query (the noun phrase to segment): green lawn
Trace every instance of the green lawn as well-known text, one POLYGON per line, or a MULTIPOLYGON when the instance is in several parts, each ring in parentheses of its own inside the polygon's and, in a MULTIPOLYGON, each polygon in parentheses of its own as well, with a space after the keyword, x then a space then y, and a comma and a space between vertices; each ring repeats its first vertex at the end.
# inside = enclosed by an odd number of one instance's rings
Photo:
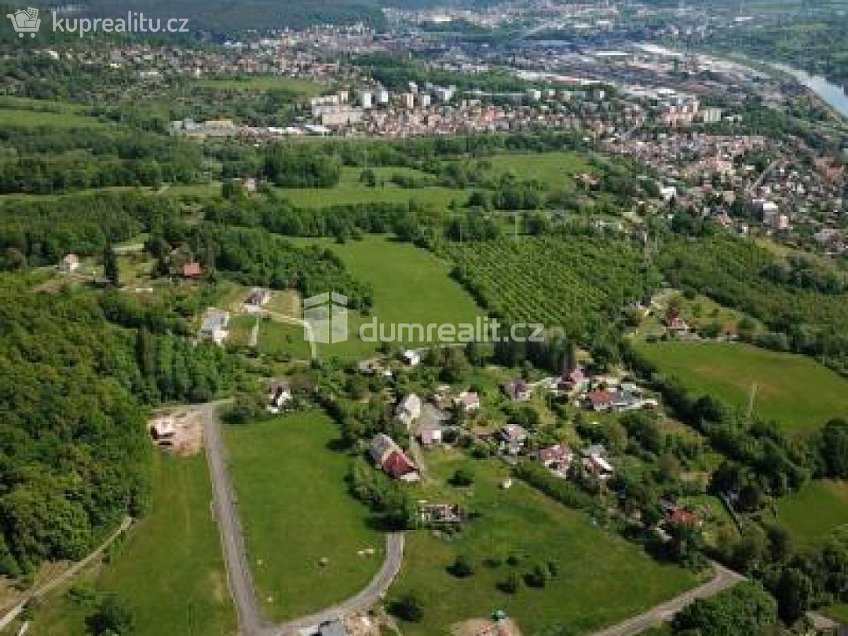
POLYGON ((343 171, 339 184, 332 188, 276 188, 277 193, 288 199, 295 205, 303 207, 319 207, 335 205, 381 202, 406 204, 411 201, 432 205, 437 208, 447 208, 453 199, 462 204, 468 199, 468 192, 458 189, 436 186, 406 189, 387 181, 393 173, 411 174, 408 170, 401 168, 379 168, 373 170, 380 176, 386 179, 385 183, 372 188, 365 185, 358 180, 363 169, 346 167, 343 171))
POLYGON ((345 478, 351 459, 328 448, 338 435, 335 425, 321 411, 309 411, 237 427, 228 427, 225 432, 230 466, 260 604, 268 618, 283 619, 310 613, 352 596, 367 584, 381 565, 385 550, 384 536, 368 526, 368 511, 346 492, 345 478), (358 551, 369 548, 376 549, 374 556, 359 556, 358 551))
POLYGON ((243 346, 248 346, 251 331, 259 319, 259 330, 257 348, 260 353, 276 356, 286 354, 297 359, 308 360, 311 356, 309 345, 304 339, 303 328, 297 325, 279 322, 268 319, 259 318, 255 315, 247 314, 240 314, 231 319, 229 328, 230 334, 228 342, 243 346))
POLYGON ((674 596, 697 583, 695 575, 675 566, 659 564, 617 535, 594 526, 588 516, 565 507, 518 481, 507 491, 497 486, 508 473, 508 466, 495 460, 473 461, 454 451, 435 451, 426 455, 429 471, 443 479, 461 466, 471 469, 478 479, 467 494, 454 489, 432 496, 431 501, 457 501, 480 513, 461 534, 450 540, 438 539, 427 531, 409 532, 402 574, 390 593, 392 597, 413 589, 423 598, 424 621, 416 624, 402 623, 402 630, 407 636, 445 634, 452 623, 468 619, 488 617, 494 609, 502 609, 517 620, 524 634, 565 633, 553 630, 559 625, 572 633, 586 632, 618 621, 674 596), (514 596, 500 591, 495 586, 512 572, 522 575, 537 564, 555 560, 560 573, 542 589, 522 586, 514 596), (445 571, 459 553, 470 556, 477 567, 473 576, 461 580, 445 571), (516 554, 521 561, 511 566, 505 559, 516 554), (494 556, 503 561, 499 566, 484 562, 494 556))
POLYGON ((812 482, 801 490, 780 500, 778 504, 778 519, 790 529, 799 541, 812 543, 820 541, 836 528, 848 524, 848 482, 822 480, 812 482))
POLYGON ((734 407, 747 408, 752 384, 757 384, 755 412, 762 417, 776 420, 791 431, 804 431, 815 430, 831 418, 848 414, 848 381, 808 357, 774 352, 739 343, 720 343, 663 342, 651 344, 637 344, 638 348, 666 375, 679 377, 694 394, 708 393, 734 407))
MULTIPOLYGON (((138 523, 127 540, 104 567, 96 581, 97 588, 105 592, 116 593, 132 608, 136 619, 136 636, 161 636, 166 625, 168 634, 195 634, 227 636, 236 632, 236 615, 230 599, 217 529, 212 517, 210 505, 212 498, 208 469, 203 456, 181 458, 157 454, 154 463, 154 487, 152 508, 148 516, 138 523)), ((48 636, 85 635, 84 619, 89 610, 78 606, 62 596, 50 601, 36 615, 32 633, 48 636)))

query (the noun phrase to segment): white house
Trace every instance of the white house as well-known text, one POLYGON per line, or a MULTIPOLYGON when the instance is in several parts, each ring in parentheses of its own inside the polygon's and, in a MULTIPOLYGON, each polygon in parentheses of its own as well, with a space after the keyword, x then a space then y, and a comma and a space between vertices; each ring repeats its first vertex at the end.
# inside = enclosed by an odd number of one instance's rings
POLYGON ((59 268, 60 272, 69 273, 73 272, 78 269, 80 265, 80 261, 79 257, 75 254, 69 253, 60 261, 59 268))
POLYGON ((420 364, 421 360, 421 356, 419 352, 411 349, 408 349, 403 352, 402 357, 407 364, 411 367, 414 367, 420 364))
POLYGON ((409 428, 412 422, 420 417, 422 403, 420 398, 416 394, 412 393, 404 398, 398 405, 395 412, 396 417, 409 428))

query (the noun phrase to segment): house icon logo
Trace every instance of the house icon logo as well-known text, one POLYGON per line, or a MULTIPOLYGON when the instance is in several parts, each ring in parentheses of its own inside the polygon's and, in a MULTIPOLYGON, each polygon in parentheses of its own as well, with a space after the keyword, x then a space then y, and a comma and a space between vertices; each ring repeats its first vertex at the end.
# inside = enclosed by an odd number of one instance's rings
POLYGON ((20 9, 6 16, 11 20, 14 29, 20 38, 23 38, 25 34, 29 34, 33 39, 40 28, 41 20, 38 16, 39 12, 38 8, 29 7, 25 9, 20 9))
POLYGON ((348 339, 348 320, 347 297, 335 292, 327 292, 304 299, 304 336, 306 340, 326 344, 343 342, 348 339))

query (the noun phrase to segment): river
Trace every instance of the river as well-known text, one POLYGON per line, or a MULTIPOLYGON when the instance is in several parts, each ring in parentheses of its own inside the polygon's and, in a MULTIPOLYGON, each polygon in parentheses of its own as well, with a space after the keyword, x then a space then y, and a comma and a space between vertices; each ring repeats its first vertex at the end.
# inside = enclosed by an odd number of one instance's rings
POLYGON ((810 90, 844 117, 848 118, 848 95, 843 87, 828 81, 822 76, 816 75, 811 75, 804 71, 793 68, 784 64, 771 62, 769 65, 794 77, 802 84, 810 90))

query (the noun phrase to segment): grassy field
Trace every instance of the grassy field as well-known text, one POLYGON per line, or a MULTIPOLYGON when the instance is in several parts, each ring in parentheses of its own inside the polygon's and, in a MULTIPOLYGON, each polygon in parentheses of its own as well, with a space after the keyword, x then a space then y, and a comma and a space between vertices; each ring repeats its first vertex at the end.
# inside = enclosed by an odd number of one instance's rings
MULTIPOLYGON (((339 245, 328 239, 293 239, 299 245, 318 243, 331 248, 342 260, 354 277, 373 286, 373 304, 372 315, 381 324, 410 323, 431 324, 474 322, 475 317, 485 315, 458 283, 449 277, 448 265, 429 252, 408 243, 399 242, 385 236, 367 235, 360 241, 350 241, 339 245)), ((376 350, 376 344, 358 340, 359 326, 373 317, 363 317, 351 312, 349 319, 351 339, 345 343, 321 346, 321 354, 354 357, 366 355, 376 350)))
MULTIPOLYGON (((99 590, 120 595, 133 610, 136 620, 136 636, 160 636, 166 624, 169 634, 229 635, 236 631, 235 612, 230 600, 217 529, 211 514, 210 504, 212 497, 207 466, 203 456, 179 458, 157 454, 154 465, 154 492, 151 512, 132 530, 128 539, 102 569, 95 583, 99 590)), ((73 604, 65 595, 47 603, 37 613, 31 633, 47 636, 85 635, 84 617, 92 610, 73 604)))
POLYGON ((550 152, 546 153, 529 154, 525 153, 496 155, 487 160, 492 164, 492 171, 499 174, 510 173, 522 179, 536 179, 553 187, 570 187, 574 185, 573 176, 585 172, 591 172, 591 167, 587 162, 585 156, 575 152, 550 152))
POLYGON ((815 430, 831 418, 848 414, 848 381, 808 357, 774 352, 736 343, 705 343, 663 342, 652 344, 639 344, 639 348, 664 374, 679 377, 690 390, 697 394, 708 393, 734 407, 747 408, 752 383, 757 383, 755 412, 762 417, 776 420, 791 431, 815 430))
POLYGON ((95 127, 106 125, 96 119, 80 114, 80 108, 73 105, 55 102, 7 97, 1 97, 0 102, 0 126, 22 126, 27 127, 46 126, 58 128, 95 127))
POLYGON ((375 168, 374 172, 385 179, 384 183, 375 187, 368 187, 359 181, 362 169, 345 167, 339 184, 332 188, 276 188, 277 193, 288 199, 295 205, 303 207, 318 207, 336 205, 381 202, 405 204, 412 201, 433 205, 438 208, 446 208, 454 200, 460 203, 467 201, 469 194, 464 190, 435 186, 429 186, 417 188, 403 188, 387 181, 393 173, 409 174, 408 170, 401 168, 375 168))
POLYGON ((848 482, 824 481, 813 481, 800 491, 780 500, 778 506, 778 519, 790 529, 799 541, 813 543, 822 540, 836 528, 848 524, 848 482))
POLYGON ((470 468, 476 475, 476 483, 470 490, 445 493, 442 500, 458 501, 481 514, 459 535, 450 540, 437 539, 428 531, 409 532, 403 570, 390 596, 413 590, 423 599, 424 621, 416 624, 402 623, 402 632, 409 636, 446 634, 450 625, 463 620, 488 617, 496 609, 503 609, 516 620, 525 634, 586 632, 637 613, 696 584, 696 577, 681 568, 655 563, 645 553, 616 535, 595 527, 588 516, 566 508, 520 482, 505 491, 497 486, 508 473, 508 466, 494 460, 484 462, 467 459, 455 451, 435 451, 426 455, 429 470, 443 479, 459 467, 470 468), (513 571, 522 576, 537 564, 555 561, 560 573, 542 589, 522 586, 515 595, 502 592, 495 586, 513 571), (469 578, 456 578, 445 570, 459 554, 469 555, 476 565, 476 572, 469 578), (512 554, 520 559, 516 566, 506 561, 512 554), (485 561, 493 557, 502 561, 498 566, 485 561), (554 631, 557 626, 568 631, 554 631))
POLYGON ((204 88, 218 90, 242 90, 260 92, 277 90, 284 91, 303 97, 310 97, 320 95, 324 88, 322 84, 308 80, 270 75, 258 75, 254 76, 219 78, 204 78, 196 81, 195 85, 204 88))
POLYGON ((385 544, 383 536, 367 525, 368 511, 347 494, 344 481, 351 459, 328 448, 338 435, 335 425, 320 411, 310 411, 238 427, 228 427, 225 432, 232 477, 235 486, 251 564, 261 606, 267 616, 274 619, 290 618, 323 608, 353 595, 366 585, 382 564, 385 544), (358 551, 373 547, 377 552, 370 556, 359 556, 358 551))

